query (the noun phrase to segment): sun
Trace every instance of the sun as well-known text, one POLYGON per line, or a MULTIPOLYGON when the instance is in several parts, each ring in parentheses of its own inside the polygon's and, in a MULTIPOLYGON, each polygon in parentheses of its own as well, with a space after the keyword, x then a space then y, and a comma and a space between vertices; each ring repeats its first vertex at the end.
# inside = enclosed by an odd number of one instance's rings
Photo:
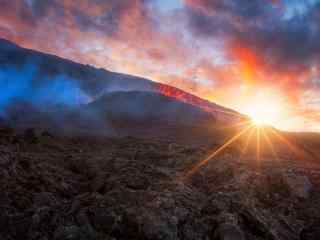
POLYGON ((259 126, 268 124, 273 125, 278 117, 278 113, 277 109, 274 108, 272 108, 276 106, 269 106, 267 107, 265 106, 270 104, 269 103, 267 104, 260 103, 260 104, 257 103, 258 106, 252 106, 250 110, 249 111, 249 116, 250 116, 252 121, 254 124, 259 126))
POLYGON ((246 105, 245 112, 251 119, 253 124, 259 126, 266 125, 270 125, 274 126, 278 124, 281 119, 283 118, 284 112, 283 102, 280 96, 274 93, 266 92, 261 92, 257 94, 250 97, 246 105))

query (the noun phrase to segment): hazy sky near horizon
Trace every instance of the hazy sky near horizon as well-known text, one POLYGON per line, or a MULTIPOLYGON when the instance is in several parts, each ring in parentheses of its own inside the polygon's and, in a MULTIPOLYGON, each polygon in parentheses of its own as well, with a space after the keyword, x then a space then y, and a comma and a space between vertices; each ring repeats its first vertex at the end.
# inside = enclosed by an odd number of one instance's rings
POLYGON ((278 105, 282 115, 273 123, 278 127, 289 130, 320 131, 320 0, 76 0, 0 0, 0 37, 13 41, 25 47, 51 53, 83 63, 118 71, 141 76, 172 85, 205 98, 246 113, 253 103, 258 104, 258 108, 266 108, 278 105))

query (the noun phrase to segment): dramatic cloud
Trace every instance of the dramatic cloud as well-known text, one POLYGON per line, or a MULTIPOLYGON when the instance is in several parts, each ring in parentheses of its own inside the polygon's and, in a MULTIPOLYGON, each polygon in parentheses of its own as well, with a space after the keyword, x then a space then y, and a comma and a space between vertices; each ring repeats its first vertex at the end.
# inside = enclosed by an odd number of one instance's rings
MULTIPOLYGON (((320 65, 319 53, 320 49, 320 29, 319 25, 320 19, 320 8, 319 1, 314 0, 306 1, 262 1, 248 1, 244 0, 238 1, 227 0, 223 1, 197 0, 186 0, 188 22, 192 33, 207 41, 218 38, 226 44, 225 50, 228 60, 232 61, 236 75, 240 76, 239 80, 250 86, 273 86, 284 91, 291 100, 297 103, 304 96, 304 92, 315 88, 313 82, 320 77, 315 71, 320 65)), ((238 78, 233 76, 234 80, 238 78)))
POLYGON ((189 24, 193 32, 198 34, 202 37, 214 37, 221 38, 229 43, 231 48, 230 54, 233 54, 233 47, 249 48, 251 52, 257 55, 265 65, 269 66, 274 69, 282 71, 303 70, 319 62, 320 38, 320 30, 319 26, 320 14, 320 7, 316 5, 312 9, 306 10, 305 15, 293 16, 288 19, 285 17, 288 10, 293 7, 290 4, 282 6, 279 2, 265 1, 249 1, 245 0, 237 1, 216 1, 194 0, 186 0, 187 4, 192 8, 189 11, 189 24), (299 69, 294 68, 299 67, 299 69))
POLYGON ((119 71, 151 78, 155 80, 171 84, 201 96, 229 106, 241 111, 247 97, 260 89, 269 88, 275 89, 284 98, 286 103, 293 107, 289 116, 299 116, 302 122, 309 121, 311 126, 319 125, 319 119, 315 116, 319 104, 320 54, 320 0, 314 0, 180 0, 165 1, 155 0, 34 0, 0 0, 0 37, 6 38, 24 46, 51 53, 80 62, 119 71), (239 101, 235 100, 235 94, 243 100, 239 101))

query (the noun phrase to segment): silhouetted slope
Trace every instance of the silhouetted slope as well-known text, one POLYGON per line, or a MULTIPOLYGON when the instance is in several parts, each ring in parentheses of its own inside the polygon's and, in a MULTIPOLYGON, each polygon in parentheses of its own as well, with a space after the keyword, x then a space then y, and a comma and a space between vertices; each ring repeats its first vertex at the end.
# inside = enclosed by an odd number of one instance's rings
MULTIPOLYGON (((202 99, 198 97, 174 87, 168 85, 155 82, 142 78, 129 75, 112 72, 104 69, 100 69, 87 65, 80 64, 72 61, 55 56, 28 49, 22 48, 4 39, 0 39, 0 73, 2 70, 2 78, 14 73, 21 73, 26 72, 29 74, 22 74, 32 79, 28 82, 35 89, 44 88, 43 85, 48 85, 47 83, 54 80, 62 78, 64 82, 75 82, 72 87, 79 91, 78 95, 83 95, 78 100, 87 101, 95 99, 109 92, 118 91, 148 91, 157 92, 162 94, 199 107, 215 115, 223 121, 237 121, 243 117, 234 111, 223 107, 202 99), (3 71, 10 68, 9 72, 3 71)), ((50 89, 46 92, 50 97, 50 89)), ((15 76, 7 76, 12 78, 15 76)), ((52 98, 56 97, 52 94, 52 98)))
POLYGON ((173 98, 165 96, 159 93, 135 91, 129 92, 112 92, 101 97, 87 106, 101 113, 107 118, 118 120, 127 119, 135 122, 139 121, 143 122, 152 121, 167 123, 183 124, 187 125, 198 124, 211 121, 212 125, 216 120, 213 115, 205 111, 198 107, 185 103, 179 101, 173 98))
POLYGON ((197 107, 177 100, 159 93, 149 92, 131 91, 129 92, 114 92, 106 94, 91 103, 72 108, 64 106, 58 106, 43 108, 36 108, 32 105, 26 102, 16 101, 6 108, 6 116, 5 120, 8 125, 21 130, 32 128, 40 130, 46 130, 61 135, 73 135, 82 136, 86 135, 97 136, 133 136, 137 137, 173 140, 185 143, 200 144, 208 144, 223 141, 228 132, 224 127, 220 130, 216 128, 219 124, 225 126, 225 124, 218 121, 212 114, 197 107))
POLYGON ((10 126, 20 129, 33 128, 47 129, 65 135, 115 135, 120 136, 127 135, 147 137, 177 138, 195 140, 200 136, 201 142, 212 138, 212 131, 206 130, 217 124, 228 125, 241 120, 243 116, 231 110, 202 99, 172 86, 158 83, 142 78, 108 71, 81 64, 52 55, 24 48, 5 40, 0 40, 0 86, 2 93, 0 97, 0 118, 4 119, 10 126), (192 139, 189 134, 193 134, 192 139))

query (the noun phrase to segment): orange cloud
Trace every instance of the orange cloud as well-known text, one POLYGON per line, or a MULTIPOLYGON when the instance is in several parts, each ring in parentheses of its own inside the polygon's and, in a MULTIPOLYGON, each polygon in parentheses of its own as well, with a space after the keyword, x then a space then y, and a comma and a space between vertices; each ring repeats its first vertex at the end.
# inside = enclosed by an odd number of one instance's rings
MULTIPOLYGON (((306 107, 300 103, 303 92, 310 88, 310 79, 313 78, 312 67, 320 66, 319 47, 320 32, 316 29, 310 30, 308 25, 298 22, 296 26, 282 24, 278 18, 264 17, 271 12, 265 8, 261 1, 253 0, 251 4, 238 8, 239 4, 244 4, 248 1, 235 1, 231 4, 226 4, 230 1, 184 0, 186 7, 173 15, 163 16, 147 6, 144 0, 129 0, 91 1, 87 0, 43 1, 30 7, 24 1, 12 0, 5 3, 0 10, 0 36, 27 47, 51 53, 83 63, 146 77, 181 88, 203 97, 237 108, 237 103, 234 99, 266 87, 276 88, 283 95, 290 98, 291 105, 306 107), (222 42, 224 55, 222 63, 213 62, 215 57, 219 58, 212 43, 214 41, 222 42), (170 26, 161 26, 162 17, 170 18, 170 26), (170 31, 164 27, 175 29, 170 31)), ((304 19, 311 25, 319 19, 319 13, 310 12, 304 19)), ((284 4, 279 0, 265 0, 266 3, 279 5, 284 4)), ((284 9, 280 10, 273 16, 279 16, 284 9)), ((297 114, 301 110, 292 110, 297 114)))

